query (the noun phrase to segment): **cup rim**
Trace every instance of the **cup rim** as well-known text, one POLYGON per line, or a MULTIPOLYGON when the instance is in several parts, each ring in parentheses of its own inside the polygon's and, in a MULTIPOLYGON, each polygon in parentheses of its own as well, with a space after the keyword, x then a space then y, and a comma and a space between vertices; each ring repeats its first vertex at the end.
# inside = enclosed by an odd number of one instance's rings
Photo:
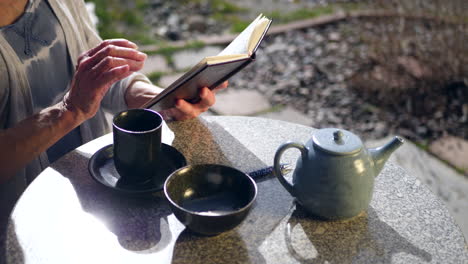
POLYGON ((246 173, 236 168, 229 166, 218 164, 210 164, 190 164, 180 168, 170 174, 166 179, 164 183, 164 194, 167 200, 174 206, 180 210, 184 212, 189 214, 194 215, 205 217, 218 217, 227 216, 248 210, 250 209, 252 205, 256 200, 258 192, 258 188, 256 182, 246 173), (200 166, 200 165, 204 166, 206 165, 224 167, 236 170, 242 173, 251 182, 254 189, 254 195, 246 205, 239 209, 228 212, 218 214, 214 216, 204 214, 200 212, 192 211, 184 208, 174 201, 172 199, 168 193, 167 186, 172 179, 175 174, 180 171, 189 168, 189 167, 200 166))
POLYGON ((112 119, 112 124, 113 128, 126 133, 133 134, 143 134, 152 132, 162 128, 164 120, 161 114, 158 112, 151 109, 141 108, 136 108, 134 109, 128 109, 121 111, 114 115, 112 119), (152 129, 142 131, 138 131, 128 130, 120 127, 115 124, 115 118, 125 112, 129 112, 131 111, 138 111, 151 112, 157 115, 160 119, 161 120, 159 125, 152 129))

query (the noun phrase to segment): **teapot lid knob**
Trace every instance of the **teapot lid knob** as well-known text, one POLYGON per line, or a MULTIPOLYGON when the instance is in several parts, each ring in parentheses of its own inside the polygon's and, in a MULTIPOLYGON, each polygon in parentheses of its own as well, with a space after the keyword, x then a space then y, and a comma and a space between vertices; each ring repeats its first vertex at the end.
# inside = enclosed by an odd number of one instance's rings
POLYGON ((312 138, 313 143, 317 148, 329 153, 337 155, 347 155, 355 153, 359 151, 363 148, 363 144, 360 138, 354 134, 346 130, 335 128, 323 128, 325 129, 320 129, 315 132, 312 138))
POLYGON ((333 132, 333 137, 334 141, 338 143, 339 144, 343 142, 343 132, 341 130, 337 130, 333 132))

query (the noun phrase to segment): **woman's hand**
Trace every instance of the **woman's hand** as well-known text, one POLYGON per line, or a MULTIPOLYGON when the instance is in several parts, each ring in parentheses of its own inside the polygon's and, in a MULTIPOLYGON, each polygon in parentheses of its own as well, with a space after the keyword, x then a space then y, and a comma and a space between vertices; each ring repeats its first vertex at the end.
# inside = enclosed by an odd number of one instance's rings
MULTIPOLYGON (((174 108, 160 111, 165 120, 184 120, 194 118, 206 111, 215 103, 215 95, 217 91, 224 89, 228 86, 228 82, 226 80, 225 82, 215 88, 216 89, 211 90, 206 87, 202 88, 199 93, 200 101, 193 104, 181 99, 177 100, 174 108)), ((128 88, 125 94, 125 99, 129 108, 136 108, 140 107, 164 90, 148 83, 137 81, 128 88)))
POLYGON ((133 43, 124 39, 104 40, 100 45, 86 52, 79 57, 74 76, 72 81, 70 90, 64 98, 64 103, 69 110, 76 112, 83 121, 94 116, 99 108, 103 98, 112 84, 128 76, 133 72, 140 70, 143 65, 147 55, 135 49, 138 47, 133 43))
POLYGON ((225 82, 215 88, 216 89, 211 90, 206 87, 202 88, 199 93, 200 101, 193 104, 186 101, 182 99, 178 99, 175 104, 175 107, 170 109, 164 110, 160 112, 165 120, 176 120, 180 121, 194 118, 198 116, 202 113, 208 110, 211 106, 215 104, 216 100, 215 95, 217 91, 224 89, 228 87, 228 81, 225 82))

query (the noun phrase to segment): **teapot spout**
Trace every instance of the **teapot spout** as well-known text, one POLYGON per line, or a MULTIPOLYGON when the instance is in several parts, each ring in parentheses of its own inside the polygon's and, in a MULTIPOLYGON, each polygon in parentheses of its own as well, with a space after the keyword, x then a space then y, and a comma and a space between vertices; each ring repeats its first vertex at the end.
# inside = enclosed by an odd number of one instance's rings
POLYGON ((383 146, 377 148, 369 149, 369 152, 374 162, 375 177, 379 174, 383 167, 385 163, 393 152, 399 147, 403 144, 404 140, 403 138, 396 136, 389 142, 383 146))

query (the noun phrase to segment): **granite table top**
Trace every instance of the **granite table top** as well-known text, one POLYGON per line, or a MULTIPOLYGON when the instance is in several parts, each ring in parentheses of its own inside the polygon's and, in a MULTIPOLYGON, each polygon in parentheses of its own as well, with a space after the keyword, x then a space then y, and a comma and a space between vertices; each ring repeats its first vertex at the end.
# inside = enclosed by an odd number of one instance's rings
MULTIPOLYGON (((163 194, 144 199, 119 195, 104 188, 91 178, 88 169, 89 158, 99 149, 113 142, 111 133, 79 147, 50 166, 30 185, 18 202, 11 216, 6 243, 8 263, 229 263, 468 263, 468 251, 466 243, 460 230, 444 205, 422 182, 388 161, 381 173, 376 179, 372 202, 366 213, 345 221, 322 221, 308 216, 273 176, 258 180, 258 194, 256 202, 247 218, 236 229, 211 237, 198 236, 187 231, 171 212, 163 194)), ((190 164, 205 163, 215 163, 229 165, 247 172, 273 164, 274 153, 279 146, 288 140, 305 142, 312 136, 313 128, 280 121, 250 117, 202 117, 194 120, 169 123, 163 131, 163 142, 170 144, 182 152, 190 164)), ((294 164, 300 153, 292 150, 284 153, 282 161, 294 164)))

